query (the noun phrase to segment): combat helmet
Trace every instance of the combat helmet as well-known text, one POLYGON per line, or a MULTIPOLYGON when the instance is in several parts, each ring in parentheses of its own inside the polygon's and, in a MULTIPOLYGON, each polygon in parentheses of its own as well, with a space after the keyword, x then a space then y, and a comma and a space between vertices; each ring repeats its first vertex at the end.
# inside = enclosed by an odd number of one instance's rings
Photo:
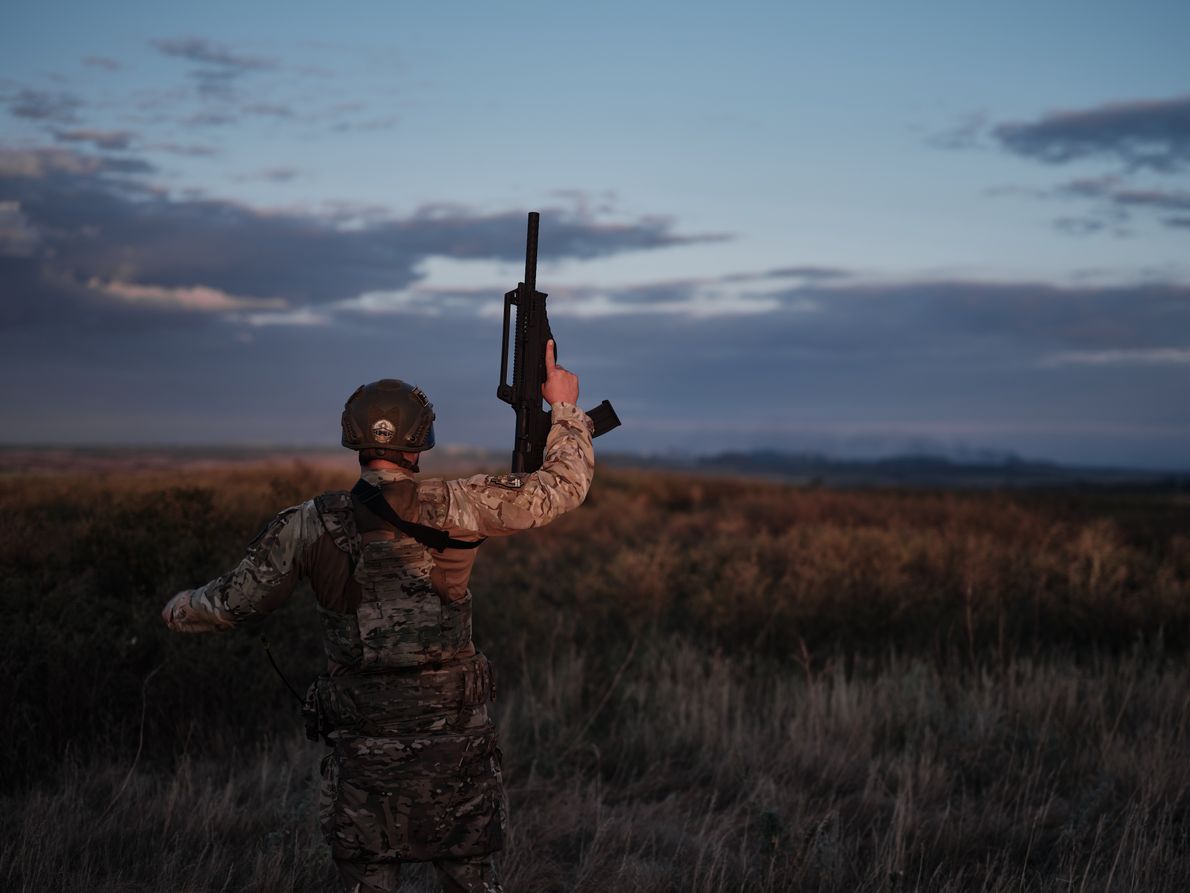
POLYGON ((404 464, 401 452, 421 452, 431 449, 435 443, 433 406, 420 388, 396 379, 383 379, 360 387, 347 399, 341 418, 343 446, 359 452, 361 460, 384 459, 404 464))

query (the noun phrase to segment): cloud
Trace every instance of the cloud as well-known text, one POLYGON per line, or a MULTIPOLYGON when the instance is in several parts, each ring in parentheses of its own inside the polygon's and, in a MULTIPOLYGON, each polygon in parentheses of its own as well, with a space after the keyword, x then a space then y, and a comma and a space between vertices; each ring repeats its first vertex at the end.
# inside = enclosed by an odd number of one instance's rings
POLYGON ((243 105, 240 110, 244 114, 261 117, 276 118, 295 118, 297 114, 293 107, 286 104, 257 102, 243 105))
POLYGON ((163 152, 184 157, 212 157, 219 154, 217 149, 211 146, 199 144, 182 144, 170 142, 148 144, 144 148, 148 150, 163 152))
POLYGON ((136 158, 119 158, 90 156, 63 149, 51 148, 26 149, 18 150, 0 148, 0 178, 9 178, 15 180, 40 180, 55 176, 64 177, 97 177, 107 173, 132 174, 153 172, 154 167, 144 160, 136 158))
POLYGON ((724 281, 757 281, 794 278, 812 281, 825 281, 835 279, 845 278, 853 274, 840 268, 806 265, 775 268, 757 273, 733 274, 728 277, 724 277, 724 281))
MULTIPOLYGON (((1062 285, 1040 282, 992 282, 947 280, 931 282, 879 283, 819 287, 813 292, 836 333, 851 328, 872 338, 880 332, 897 332, 897 340, 915 350, 927 342, 944 349, 952 344, 967 352, 980 343, 997 351, 1030 352, 1126 350, 1167 346, 1171 335, 1190 339, 1190 284, 1152 282, 1121 285, 1062 285)), ((854 343, 869 348, 861 338, 854 343)))
POLYGON ((268 58, 244 55, 234 52, 226 46, 200 37, 187 36, 183 37, 155 39, 150 41, 150 45, 166 56, 183 59, 188 61, 221 69, 241 72, 273 69, 277 67, 276 61, 268 58))
POLYGON ((951 150, 966 150, 978 146, 981 142, 988 123, 987 115, 981 112, 966 115, 961 121, 947 130, 935 134, 929 137, 927 142, 936 148, 951 150))
POLYGON ((696 320, 728 316, 743 316, 770 314, 782 306, 780 300, 770 296, 727 295, 710 292, 697 292, 675 300, 637 303, 621 300, 621 295, 595 294, 580 300, 555 306, 553 316, 586 319, 601 317, 650 316, 675 316, 696 320))
POLYGON ((1085 217, 1065 216, 1054 219, 1054 227, 1061 232, 1074 236, 1087 236, 1103 232, 1112 227, 1119 235, 1124 233, 1107 221, 1093 217, 1085 217))
POLYGON ((219 100, 229 100, 235 97, 235 82, 245 74, 276 69, 279 65, 274 59, 237 53, 225 45, 198 37, 181 37, 150 40, 150 45, 166 56, 191 62, 198 66, 191 71, 191 76, 197 81, 199 95, 206 99, 219 100))
POLYGON ((108 57, 96 56, 88 56, 83 59, 83 64, 89 67, 96 68, 108 71, 116 71, 120 70, 124 67, 122 63, 117 60, 108 57))
POLYGON ((1125 186, 1119 178, 1106 177, 1100 178, 1074 180, 1059 188, 1057 192, 1062 195, 1103 200, 1119 208, 1131 208, 1154 209, 1161 211, 1190 211, 1190 192, 1177 190, 1147 189, 1125 186))
POLYGON ((129 148, 134 140, 134 136, 131 132, 122 130, 110 130, 77 129, 65 131, 54 131, 54 138, 62 142, 70 142, 74 143, 83 142, 89 143, 100 149, 124 150, 129 148))
POLYGON ((0 257, 22 258, 31 256, 39 240, 39 236, 35 228, 31 225, 21 210, 20 203, 13 201, 0 201, 0 257))
POLYGON ((287 303, 281 298, 259 298, 238 296, 204 286, 195 286, 168 288, 115 281, 105 283, 93 278, 87 285, 91 289, 130 305, 137 304, 167 309, 192 310, 206 313, 249 310, 283 310, 287 303))
MULTIPOLYGON (((1190 284, 1146 283, 1111 285, 951 280, 876 281, 854 272, 825 280, 764 278, 765 269, 714 277, 639 283, 622 288, 550 281, 550 315, 563 363, 583 376, 584 406, 611 398, 625 424, 601 449, 685 448, 700 452, 755 446, 841 448, 846 438, 922 434, 1087 461, 1108 455, 1185 463, 1188 429, 1169 420, 1190 386, 1190 284)), ((437 284, 430 270, 450 270, 420 249, 408 254, 391 227, 414 219, 374 220, 352 232, 318 215, 273 214, 221 203, 170 200, 146 190, 137 200, 122 184, 108 188, 121 215, 137 204, 148 231, 170 226, 170 237, 152 245, 159 267, 145 274, 127 222, 82 188, 91 176, 76 176, 71 194, 78 217, 20 212, 50 243, 21 258, 0 258, 0 279, 17 299, 0 302, 2 420, 24 437, 47 439, 53 423, 21 389, 30 378, 39 382, 36 400, 81 403, 92 439, 159 439, 163 417, 174 441, 334 442, 342 400, 362 381, 399 376, 422 384, 442 408, 442 441, 501 445, 512 424, 506 408, 491 396, 498 366, 500 293, 512 283, 452 289, 437 284), (237 265, 259 250, 271 254, 259 288, 235 287, 221 268, 198 278, 183 273, 200 256, 223 249, 209 230, 216 218, 227 218, 244 244, 237 265), (300 302, 291 284, 323 272, 355 284, 334 290, 353 298, 300 302), (80 279, 80 272, 123 264, 126 272, 80 279), (289 225, 314 230, 311 241, 297 241, 289 225)), ((471 221, 487 227, 486 215, 458 208, 448 218, 454 226, 426 240, 446 255, 471 221)), ((520 253, 524 219, 509 214, 508 254, 520 253)), ((469 254, 505 252, 479 236, 464 245, 469 254)), ((553 232, 553 215, 545 216, 542 236, 553 232)), ((29 183, 44 187, 62 174, 29 183)))
MULTIPOLYGON (((548 289, 550 318, 599 322, 615 327, 641 324, 633 321, 653 316, 648 326, 684 326, 687 333, 705 324, 708 341, 694 353, 738 356, 745 363, 768 354, 831 357, 848 363, 864 357, 900 358, 907 362, 941 361, 1036 365, 1039 358, 1063 351, 1133 350, 1164 346, 1172 335, 1190 340, 1190 285, 1157 281, 1107 285, 1084 282, 1068 285, 1034 281, 994 282, 964 279, 891 281, 867 280, 857 273, 794 282, 770 278, 765 271, 699 278, 653 281, 616 286, 551 282, 548 289)), ((501 316, 503 282, 483 288, 449 289, 421 280, 405 288, 372 292, 329 308, 336 314, 446 317, 467 325, 477 318, 492 319, 501 316)))
POLYGON ((1054 353, 1042 358, 1041 366, 1052 367, 1078 365, 1101 366, 1162 365, 1177 365, 1190 364, 1190 348, 1168 347, 1157 348, 1101 350, 1097 351, 1066 351, 1054 353))
MULTIPOLYGON (((748 276, 646 283, 612 289, 588 285, 550 287, 548 306, 550 317, 585 319, 612 318, 619 319, 647 316, 700 320, 709 318, 764 314, 795 305, 772 293, 742 293, 737 289, 723 287, 725 283, 753 278, 748 276)), ((438 287, 422 282, 402 290, 367 293, 349 301, 338 303, 332 307, 338 313, 369 315, 415 315, 473 320, 477 317, 492 319, 503 316, 502 295, 508 284, 493 283, 490 287, 466 289, 438 287)), ((815 309, 811 301, 794 302, 798 310, 809 311, 815 309)))
POLYGON ((290 182, 298 178, 303 173, 299 169, 288 167, 273 167, 238 175, 234 179, 241 182, 256 181, 264 181, 278 183, 290 182))
MULTIPOLYGON (((1055 228, 1072 235, 1081 236, 1109 231, 1118 236, 1129 236, 1133 232, 1125 225, 1133 219, 1134 212, 1164 214, 1190 211, 1190 191, 1133 185, 1121 176, 1101 176, 1075 179, 1050 189, 1015 187, 1000 187, 988 192, 993 195, 1023 195, 1035 199, 1080 200, 1090 203, 1089 211, 1080 215, 1068 215, 1057 218, 1054 222, 1055 228)), ((1179 216, 1163 217, 1157 216, 1158 223, 1173 228, 1178 226, 1179 216)))
MULTIPOLYGON (((524 216, 521 212, 479 213, 463 206, 431 206, 404 217, 374 215, 354 220, 308 212, 259 210, 246 205, 197 197, 176 197, 115 175, 148 166, 142 160, 101 158, 57 149, 0 150, 0 194, 19 205, 23 220, 41 234, 35 255, 26 259, 18 319, 58 318, 67 306, 93 320, 108 312, 152 311, 152 319, 167 321, 170 313, 238 310, 237 296, 270 296, 283 300, 286 311, 347 301, 369 292, 400 291, 423 279, 422 264, 429 257, 510 261, 523 259, 524 216), (119 288, 96 288, 94 283, 120 283, 119 288)), ((543 209, 551 258, 590 258, 722 238, 676 234, 672 222, 656 216, 622 223, 587 217, 565 209, 543 209)))
MULTIPOLYGON (((89 92, 42 88, 36 85, 0 84, 0 105, 12 116, 34 122, 63 142, 89 142, 98 149, 129 148, 132 138, 120 142, 119 132, 109 127, 106 132, 83 125, 88 112, 122 115, 124 121, 135 120, 146 141, 173 142, 179 128, 216 128, 247 122, 280 126, 284 124, 348 132, 377 131, 395 127, 401 119, 391 111, 392 99, 377 87, 356 92, 347 100, 321 81, 302 80, 301 75, 312 73, 307 66, 202 37, 186 35, 148 40, 148 45, 162 56, 178 63, 172 78, 155 78, 152 84, 133 93, 117 92, 105 98, 99 106, 91 107, 89 92)), ((102 56, 87 56, 81 64, 96 70, 115 71, 124 67, 120 61, 102 56)))
POLYGON ((596 286, 562 287, 551 290, 551 315, 589 319, 606 317, 668 316, 696 320, 711 318, 762 315, 782 311, 814 312, 818 307, 807 297, 792 298, 773 288, 748 291, 737 286, 744 283, 767 282, 773 278, 766 272, 755 274, 730 274, 719 277, 648 282, 611 289, 596 286))
MULTIPOLYGON (((516 263, 523 261, 524 215, 518 212, 481 212, 459 205, 433 205, 397 218, 377 208, 342 208, 325 212, 259 209, 233 202, 165 194, 117 175, 122 162, 58 149, 0 152, 0 195, 5 196, 5 281, 15 283, 6 320, 84 326, 137 317, 146 325, 180 324, 187 315, 229 319, 260 328, 357 324, 363 316, 385 314, 458 321, 462 326, 500 314, 500 297, 512 282, 448 289, 427 274, 428 259, 516 263)), ((1036 365, 1039 358, 1071 351, 1150 350, 1190 340, 1190 287, 1176 283, 1113 285, 947 280, 878 281, 847 270, 796 263, 781 267, 699 278, 647 281, 612 288, 597 282, 549 282, 551 316, 618 327, 651 315, 705 333, 704 351, 737 355, 742 363, 767 354, 846 357, 899 356, 912 363, 945 355, 960 363, 975 359, 1036 365)), ((620 222, 569 208, 543 209, 543 246, 553 260, 596 258, 718 240, 724 235, 682 234, 672 220, 655 216, 620 222)))
POLYGON ((253 327, 285 326, 325 326, 331 323, 330 317, 325 314, 314 311, 308 308, 298 310, 277 312, 262 312, 243 314, 235 317, 234 321, 253 327))
POLYGON ((62 124, 73 123, 78 120, 77 113, 83 102, 77 97, 67 92, 23 88, 5 97, 9 111, 13 116, 30 120, 62 124))
POLYGON ((368 118, 361 118, 357 120, 351 120, 341 121, 332 125, 331 129, 337 132, 361 132, 385 130, 396 126, 401 120, 399 116, 390 114, 368 118))
POLYGON ((1061 164, 1086 158, 1108 158, 1122 161, 1129 170, 1148 170, 1160 173, 1176 172, 1190 164, 1190 95, 1158 100, 1138 100, 1106 104, 1083 109, 1053 112, 1033 121, 1003 123, 993 128, 993 136, 1008 150, 1020 155, 1051 164, 1061 164))
POLYGON ((193 126, 204 127, 214 126, 218 127, 235 123, 238 120, 236 116, 228 112, 204 110, 192 114, 182 119, 180 123, 187 127, 193 126))

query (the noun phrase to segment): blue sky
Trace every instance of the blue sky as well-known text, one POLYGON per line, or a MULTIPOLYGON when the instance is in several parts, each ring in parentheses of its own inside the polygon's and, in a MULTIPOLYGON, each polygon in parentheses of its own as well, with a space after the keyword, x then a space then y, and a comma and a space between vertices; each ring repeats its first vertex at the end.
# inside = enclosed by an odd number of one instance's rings
POLYGON ((966 454, 988 449, 1072 462, 1190 468, 1190 65, 1183 46, 1190 22, 1186 4, 1013 3, 963 10, 957 4, 447 3, 428 8, 388 3, 118 4, 10 4, 0 39, 0 440, 29 443, 335 443, 341 402, 362 380, 401 376, 425 387, 437 406, 441 442, 504 447, 512 414, 495 400, 501 294, 520 278, 526 210, 543 211, 539 288, 547 291, 563 362, 582 375, 585 405, 612 398, 625 422, 607 448, 705 452, 750 446, 871 456, 914 449, 966 454))

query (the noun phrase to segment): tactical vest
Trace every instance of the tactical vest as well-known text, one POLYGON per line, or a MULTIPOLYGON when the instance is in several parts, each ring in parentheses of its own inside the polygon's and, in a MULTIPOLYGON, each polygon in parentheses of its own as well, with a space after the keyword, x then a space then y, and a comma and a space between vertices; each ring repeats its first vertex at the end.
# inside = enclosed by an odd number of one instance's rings
POLYGON ((353 500, 347 492, 330 492, 315 499, 325 527, 339 549, 350 556, 354 566, 354 578, 361 588, 361 601, 355 614, 343 614, 319 607, 327 658, 350 670, 369 671, 406 668, 444 663, 453 659, 472 642, 472 600, 469 592, 456 601, 443 602, 430 583, 435 561, 428 547, 397 531, 396 537, 362 545, 355 521, 353 500))
POLYGON ((309 736, 325 738, 335 748, 323 761, 320 805, 321 827, 336 860, 372 862, 465 858, 501 849, 506 821, 497 738, 485 705, 495 696, 490 666, 482 653, 458 657, 471 643, 471 593, 455 601, 442 599, 431 582, 435 558, 427 547, 398 531, 395 538, 362 544, 355 520, 355 507, 350 493, 334 492, 315 498, 324 525, 338 549, 350 556, 361 591, 360 607, 351 615, 320 608, 326 655, 344 670, 335 676, 322 676, 309 689, 304 710, 309 736))

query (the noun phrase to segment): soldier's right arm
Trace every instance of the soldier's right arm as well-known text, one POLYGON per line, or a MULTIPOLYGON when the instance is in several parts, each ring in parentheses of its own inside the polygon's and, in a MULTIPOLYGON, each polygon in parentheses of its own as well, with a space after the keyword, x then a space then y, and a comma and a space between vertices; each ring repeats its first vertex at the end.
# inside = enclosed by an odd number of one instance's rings
POLYGON ((290 597, 304 573, 303 559, 306 548, 325 532, 313 500, 282 511, 249 545, 246 556, 233 570, 198 588, 179 592, 167 604, 162 612, 163 619, 171 630, 179 632, 206 632, 226 630, 249 618, 266 614, 280 606, 290 597))
POLYGON ((551 404, 551 426, 548 434, 541 469, 530 474, 478 475, 464 480, 423 482, 418 488, 421 524, 452 531, 452 535, 500 536, 547 524, 583 502, 591 484, 594 472, 593 421, 578 407, 579 379, 575 374, 556 363, 556 346, 551 338, 546 345, 545 368, 546 378, 542 386, 542 398, 551 404))
POLYGON ((541 470, 528 474, 478 475, 469 478, 449 481, 431 480, 418 485, 420 524, 452 531, 452 536, 501 536, 544 525, 583 503, 594 476, 593 423, 575 404, 559 402, 553 405, 551 426, 541 470))

